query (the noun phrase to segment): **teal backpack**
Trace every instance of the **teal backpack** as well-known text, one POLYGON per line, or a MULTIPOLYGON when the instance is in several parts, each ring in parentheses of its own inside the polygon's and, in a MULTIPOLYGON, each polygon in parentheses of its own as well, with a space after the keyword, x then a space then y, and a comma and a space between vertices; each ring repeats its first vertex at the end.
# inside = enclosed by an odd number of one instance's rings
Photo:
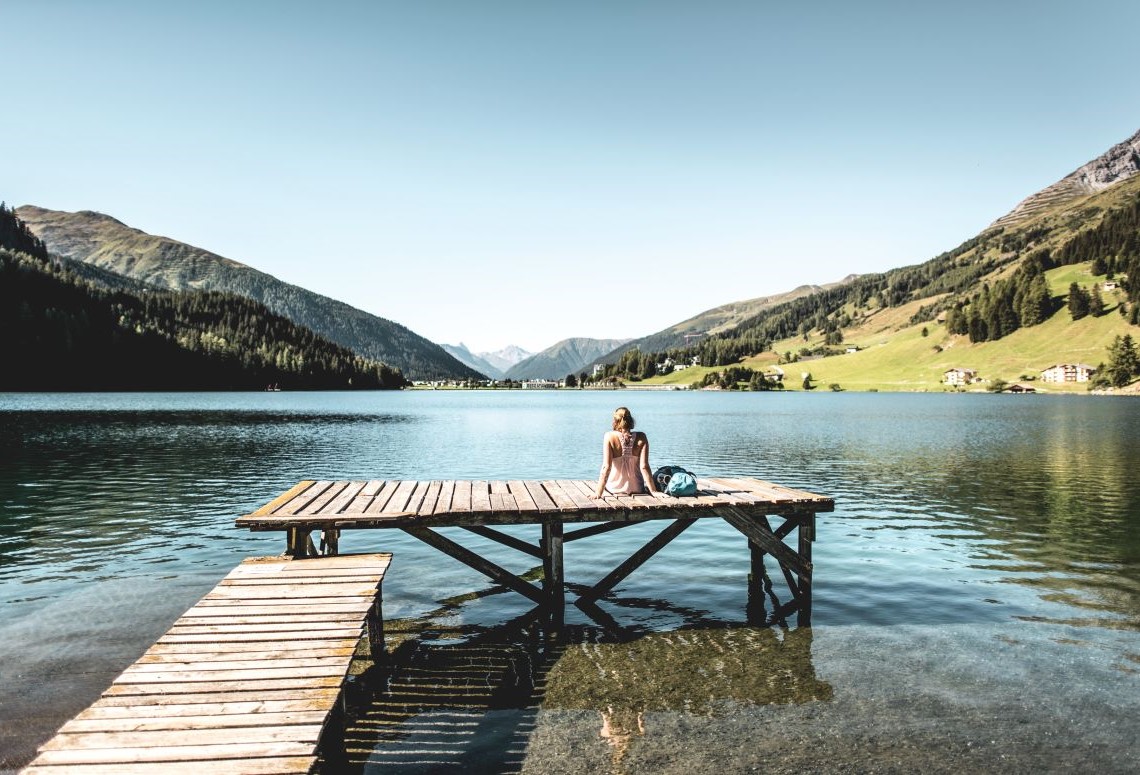
POLYGON ((690 472, 678 466, 665 466, 654 472, 654 479, 659 489, 666 494, 673 497, 691 496, 696 494, 697 488, 695 476, 690 472))

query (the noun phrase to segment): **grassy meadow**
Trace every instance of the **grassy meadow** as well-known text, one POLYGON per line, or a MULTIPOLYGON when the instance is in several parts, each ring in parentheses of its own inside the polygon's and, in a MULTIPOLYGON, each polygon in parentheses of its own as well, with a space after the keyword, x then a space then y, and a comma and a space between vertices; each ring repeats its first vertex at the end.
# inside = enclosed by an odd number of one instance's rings
MULTIPOLYGON (((867 391, 951 391, 957 389, 941 383, 945 371, 954 368, 975 369, 983 381, 967 388, 982 391, 993 381, 1022 382, 1036 377, 1032 385, 1040 391, 1086 393, 1087 385, 1041 383, 1039 372, 1057 363, 1085 363, 1095 366, 1107 358, 1107 348, 1116 335, 1130 333, 1137 339, 1140 332, 1121 317, 1118 308, 1124 294, 1119 290, 1103 292, 1106 314, 1072 321, 1065 302, 1070 283, 1075 282, 1086 289, 1106 278, 1092 276, 1089 262, 1052 269, 1045 276, 1061 308, 1045 323, 1020 330, 999 340, 974 344, 964 335, 949 335, 940 322, 910 325, 909 320, 921 304, 930 304, 930 299, 895 308, 881 309, 844 331, 844 346, 858 345, 858 352, 783 364, 787 389, 802 390, 802 373, 810 372, 817 390, 825 390, 835 382, 844 390, 867 391)), ((809 342, 798 338, 776 342, 771 351, 743 360, 740 364, 755 369, 770 369, 778 363, 777 353, 793 352, 819 342, 821 334, 814 334, 809 342)), ((719 368, 692 367, 678 372, 645 380, 643 384, 688 385, 719 368)))

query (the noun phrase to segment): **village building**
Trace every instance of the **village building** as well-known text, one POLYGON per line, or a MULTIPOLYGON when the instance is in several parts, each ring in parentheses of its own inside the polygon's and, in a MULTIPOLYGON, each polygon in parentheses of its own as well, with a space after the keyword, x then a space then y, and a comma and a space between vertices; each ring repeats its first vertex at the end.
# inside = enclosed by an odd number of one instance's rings
POLYGON ((556 389, 560 387, 560 382, 553 380, 539 379, 525 380, 521 384, 523 389, 556 389))
POLYGON ((1096 372, 1097 368, 1086 364, 1076 363, 1078 364, 1056 364, 1041 372, 1041 381, 1054 383, 1075 382, 1088 382, 1096 372))
POLYGON ((978 376, 977 371, 972 369, 954 368, 944 372, 944 383, 953 386, 962 386, 971 384, 978 381, 978 376))
POLYGON ((1010 393, 1021 394, 1034 393, 1037 391, 1034 387, 1020 383, 1015 383, 1007 387, 1006 391, 1010 393))

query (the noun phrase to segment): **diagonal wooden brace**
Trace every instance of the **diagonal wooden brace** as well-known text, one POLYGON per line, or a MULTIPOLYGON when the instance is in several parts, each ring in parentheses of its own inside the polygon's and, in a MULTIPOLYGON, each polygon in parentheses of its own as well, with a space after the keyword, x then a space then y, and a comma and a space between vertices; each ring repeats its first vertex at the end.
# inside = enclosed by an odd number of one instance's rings
POLYGON ((766 530, 756 519, 730 507, 722 510, 723 519, 768 553, 775 557, 783 566, 791 569, 801 576, 811 578, 811 563, 805 561, 793 550, 775 535, 770 529, 766 530))
POLYGON ((588 600, 597 598, 605 594, 655 554, 696 521, 691 519, 679 519, 673 522, 622 563, 603 579, 580 596, 588 600))
POLYGON ((515 575, 466 548, 426 527, 403 527, 405 532, 489 577, 496 582, 517 592, 542 605, 548 602, 542 591, 515 575))

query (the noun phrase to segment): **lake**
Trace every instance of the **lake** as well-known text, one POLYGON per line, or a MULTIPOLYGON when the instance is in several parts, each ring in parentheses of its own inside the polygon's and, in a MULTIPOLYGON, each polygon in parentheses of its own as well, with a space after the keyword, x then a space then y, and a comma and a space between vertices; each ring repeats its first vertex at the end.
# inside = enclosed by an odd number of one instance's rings
MULTIPOLYGON (((531 607, 519 594, 497 594, 483 576, 397 531, 361 531, 343 536, 340 551, 394 551, 383 594, 394 664, 359 676, 338 770, 432 772, 463 768, 471 772, 912 771, 1134 770, 1140 758, 1140 481, 1136 465, 1140 401, 1126 398, 970 394, 732 393, 563 390, 212 394, 0 394, 0 767, 19 767, 68 718, 86 706, 172 622, 246 556, 280 553, 283 536, 239 531, 232 520, 304 479, 596 478, 602 437, 616 404, 628 405, 651 441, 651 465, 679 464, 701 475, 755 476, 836 498, 836 511, 818 518, 812 627, 750 625, 745 612, 748 559, 745 538, 718 520, 701 520, 599 602, 600 613, 567 607, 567 641, 551 642, 517 619, 531 607)), ((651 523, 566 546, 567 581, 592 584, 660 528, 651 523)), ((464 533, 447 532, 514 570, 528 570, 517 554, 464 533)))

